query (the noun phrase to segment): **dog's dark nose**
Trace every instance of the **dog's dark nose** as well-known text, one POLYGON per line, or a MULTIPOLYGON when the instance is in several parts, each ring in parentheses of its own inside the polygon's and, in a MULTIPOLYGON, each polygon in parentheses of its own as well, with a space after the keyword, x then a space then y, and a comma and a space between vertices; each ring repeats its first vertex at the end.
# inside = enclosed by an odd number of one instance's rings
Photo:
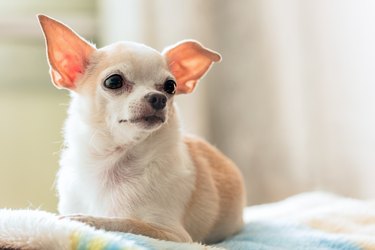
POLYGON ((145 98, 151 105, 155 110, 160 110, 165 108, 167 100, 167 98, 164 94, 154 93, 150 93, 146 95, 145 98))

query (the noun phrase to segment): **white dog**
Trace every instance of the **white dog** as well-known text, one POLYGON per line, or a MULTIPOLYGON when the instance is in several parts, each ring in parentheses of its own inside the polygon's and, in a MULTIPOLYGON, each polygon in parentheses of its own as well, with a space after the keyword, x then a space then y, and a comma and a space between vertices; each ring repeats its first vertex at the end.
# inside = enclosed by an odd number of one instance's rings
POLYGON ((51 77, 56 87, 70 90, 72 99, 64 131, 65 145, 61 160, 61 166, 57 180, 57 188, 59 196, 59 212, 71 219, 82 221, 98 228, 114 231, 129 232, 167 240, 186 242, 196 241, 207 243, 217 242, 239 231, 243 225, 242 212, 245 201, 243 181, 240 172, 234 164, 214 147, 200 139, 183 135, 180 128, 178 116, 173 100, 175 95, 190 93, 212 64, 221 60, 220 54, 205 48, 196 41, 183 41, 167 49, 162 53, 144 45, 130 42, 119 42, 103 48, 97 49, 63 24, 44 15, 38 15, 45 36, 51 77))

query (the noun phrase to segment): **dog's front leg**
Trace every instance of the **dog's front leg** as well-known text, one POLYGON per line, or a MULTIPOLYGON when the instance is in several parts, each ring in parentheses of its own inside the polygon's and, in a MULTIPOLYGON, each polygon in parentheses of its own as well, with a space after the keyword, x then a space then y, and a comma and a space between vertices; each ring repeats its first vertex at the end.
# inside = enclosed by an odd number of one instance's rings
POLYGON ((192 242, 190 235, 182 227, 178 230, 165 228, 151 223, 147 223, 137 219, 114 218, 106 217, 98 217, 82 215, 69 215, 61 217, 64 218, 81 222, 82 222, 98 229, 102 229, 108 231, 124 232, 138 234, 158 239, 179 242, 192 242))

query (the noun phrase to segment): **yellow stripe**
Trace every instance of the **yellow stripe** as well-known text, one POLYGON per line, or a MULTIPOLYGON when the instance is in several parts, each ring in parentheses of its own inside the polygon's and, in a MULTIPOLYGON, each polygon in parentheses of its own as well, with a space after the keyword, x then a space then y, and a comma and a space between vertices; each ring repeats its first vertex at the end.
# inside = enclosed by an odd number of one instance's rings
POLYGON ((88 249, 93 250, 101 250, 105 247, 106 243, 106 241, 101 238, 98 238, 90 240, 90 242, 88 246, 88 249))
POLYGON ((77 231, 73 232, 73 233, 70 238, 71 244, 71 249, 75 250, 76 249, 77 249, 80 237, 80 233, 77 231))

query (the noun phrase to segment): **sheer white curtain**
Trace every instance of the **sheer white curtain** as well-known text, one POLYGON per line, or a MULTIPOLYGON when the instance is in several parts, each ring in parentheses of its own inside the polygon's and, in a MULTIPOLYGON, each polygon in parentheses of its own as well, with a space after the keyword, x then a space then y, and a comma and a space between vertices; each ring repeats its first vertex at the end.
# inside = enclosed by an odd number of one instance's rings
POLYGON ((373 180, 375 163, 375 41, 375 1, 333 0, 301 1, 295 0, 209 1, 140 0, 101 0, 100 4, 101 42, 106 43, 120 39, 140 41, 160 49, 181 39, 193 38, 222 53, 224 62, 215 66, 193 96, 180 97, 180 101, 185 122, 189 130, 203 135, 227 154, 241 167, 247 183, 249 203, 256 203, 277 200, 298 192, 320 189, 357 197, 375 197, 375 184, 373 180))

